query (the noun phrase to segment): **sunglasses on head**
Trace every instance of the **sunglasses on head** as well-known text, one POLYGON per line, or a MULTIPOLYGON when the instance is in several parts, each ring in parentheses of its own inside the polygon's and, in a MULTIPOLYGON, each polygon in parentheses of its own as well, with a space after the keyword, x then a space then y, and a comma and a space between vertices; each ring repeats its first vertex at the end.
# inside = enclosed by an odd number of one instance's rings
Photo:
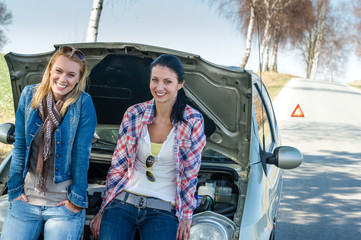
POLYGON ((85 60, 85 56, 81 51, 69 46, 62 46, 60 49, 60 51, 66 54, 69 54, 70 57, 74 55, 81 61, 84 61, 85 60))
POLYGON ((146 171, 146 176, 149 181, 154 182, 155 182, 156 179, 153 173, 149 169, 153 167, 153 166, 156 161, 156 157, 152 155, 148 156, 145 163, 146 171))

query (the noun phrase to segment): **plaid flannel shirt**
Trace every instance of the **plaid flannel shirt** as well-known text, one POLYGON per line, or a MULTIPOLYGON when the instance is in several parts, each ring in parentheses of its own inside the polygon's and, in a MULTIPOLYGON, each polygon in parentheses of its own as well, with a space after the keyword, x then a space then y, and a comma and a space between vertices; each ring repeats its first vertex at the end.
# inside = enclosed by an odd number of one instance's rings
MULTIPOLYGON (((206 138, 204 134, 204 124, 202 115, 199 112, 187 105, 183 115, 185 122, 178 122, 175 126, 175 136, 174 153, 176 157, 176 173, 177 171, 176 183, 177 189, 175 202, 177 215, 179 220, 192 218, 193 211, 196 207, 196 201, 194 196, 197 184, 197 177, 201 161, 201 153, 206 142, 206 138)), ((107 204, 118 194, 122 191, 124 187, 131 178, 138 149, 138 142, 143 128, 145 124, 151 124, 153 119, 155 106, 154 99, 149 101, 132 106, 125 113, 120 127, 117 145, 112 158, 111 166, 108 172, 106 180, 106 188, 102 195, 103 199, 100 212, 103 212, 107 204)))

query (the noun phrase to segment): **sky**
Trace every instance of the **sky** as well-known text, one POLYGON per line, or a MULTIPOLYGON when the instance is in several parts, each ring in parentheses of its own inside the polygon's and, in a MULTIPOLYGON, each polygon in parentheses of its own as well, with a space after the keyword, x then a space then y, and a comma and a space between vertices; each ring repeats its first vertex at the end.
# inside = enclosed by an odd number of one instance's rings
MULTIPOLYGON (((208 5, 206 1, 198 0, 104 0, 103 9, 99 25, 98 42, 133 42, 164 47, 200 55, 204 59, 213 63, 229 66, 239 66, 243 57, 245 46, 245 37, 233 23, 218 14, 215 8, 208 5)), ((54 51, 54 44, 85 42, 89 18, 91 12, 93 0, 0 0, 5 3, 13 15, 13 23, 7 27, 6 34, 8 42, 1 51, 5 53, 12 52, 23 54, 31 54, 54 51)), ((304 67, 299 51, 289 49, 280 51, 278 58, 278 72, 291 74, 301 77, 305 77, 304 67)), ((339 82, 349 82, 361 79, 353 69, 361 69, 360 60, 353 57, 344 76, 339 82)), ((245 68, 250 70, 257 71, 259 65, 257 44, 254 44, 252 54, 248 63, 245 68)))

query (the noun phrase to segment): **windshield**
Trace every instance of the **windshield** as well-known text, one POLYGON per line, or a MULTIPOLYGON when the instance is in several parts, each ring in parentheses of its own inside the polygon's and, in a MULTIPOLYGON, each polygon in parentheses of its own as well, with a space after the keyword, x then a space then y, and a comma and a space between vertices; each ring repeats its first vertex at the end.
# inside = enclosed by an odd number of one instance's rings
POLYGON ((102 126, 96 128, 92 141, 92 149, 95 150, 103 150, 109 152, 113 152, 117 143, 119 127, 107 127, 102 126))
POLYGON ((116 146, 118 135, 118 129, 96 129, 95 134, 96 137, 106 142, 109 142, 109 144, 115 144, 116 146))
POLYGON ((202 161, 208 161, 215 162, 213 161, 220 162, 234 162, 231 159, 221 153, 218 152, 206 146, 205 146, 202 152, 202 161))

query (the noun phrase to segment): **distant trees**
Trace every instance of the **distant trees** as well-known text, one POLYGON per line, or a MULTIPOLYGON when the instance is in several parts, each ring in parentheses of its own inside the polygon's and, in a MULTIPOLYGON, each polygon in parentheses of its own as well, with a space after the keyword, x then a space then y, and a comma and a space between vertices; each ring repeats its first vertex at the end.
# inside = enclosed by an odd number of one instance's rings
MULTIPOLYGON (((202 0, 209 4, 215 6, 220 14, 236 25, 240 32, 245 33, 245 48, 240 67, 246 68, 256 36, 261 40, 259 44, 259 51, 261 71, 277 71, 277 57, 280 49, 290 48, 299 50, 305 64, 305 74, 307 78, 315 79, 319 73, 329 80, 333 80, 347 62, 351 46, 355 46, 357 53, 361 58, 361 0, 344 0, 340 1, 320 0, 202 0)), ((93 0, 93 8, 89 22, 87 40, 89 42, 95 42, 97 38, 99 21, 103 5, 103 0, 93 0)), ((0 31, 0 42, 4 34, 0 31)), ((122 0, 124 2, 135 2, 131 0, 122 0)), ((107 2, 114 4, 114 0, 107 2)))
POLYGON ((225 16, 240 27, 240 31, 245 33, 246 43, 243 59, 240 67, 245 68, 250 55, 252 43, 254 43, 253 36, 258 35, 261 40, 259 48, 260 61, 264 71, 277 71, 277 58, 279 49, 287 46, 294 49, 299 49, 305 65, 306 78, 316 79, 317 74, 322 73, 324 77, 332 80, 337 73, 347 61, 349 55, 350 45, 353 39, 358 39, 353 41, 357 46, 358 52, 361 57, 361 41, 358 40, 361 33, 361 0, 356 1, 353 13, 355 18, 349 17, 353 10, 345 8, 351 4, 344 4, 349 0, 337 1, 332 1, 332 5, 329 0, 205 0, 212 5, 216 5, 220 13, 225 16), (352 39, 351 30, 356 18, 357 22, 358 35, 354 34, 352 39))
POLYGON ((349 16, 352 11, 345 2, 333 2, 333 4, 328 0, 313 0, 313 17, 303 35, 301 44, 297 46, 302 52, 306 66, 306 77, 312 79, 316 79, 318 74, 323 75, 324 79, 331 81, 340 73, 347 61, 350 54, 350 47, 352 43, 352 37, 351 32, 353 19, 349 16))
POLYGON ((353 14, 355 18, 355 27, 354 38, 354 42, 356 49, 356 53, 360 58, 361 56, 361 39, 360 41, 361 35, 361 0, 354 1, 353 14))
POLYGON ((6 3, 0 2, 0 50, 6 44, 7 40, 5 33, 6 27, 10 24, 12 23, 12 13, 9 11, 8 10, 5 4, 6 3))
POLYGON ((261 58, 265 61, 263 65, 265 71, 277 71, 277 58, 280 45, 284 45, 289 42, 295 44, 301 40, 300 35, 307 28, 307 24, 310 20, 309 10, 312 6, 309 0, 262 0, 260 6, 256 7, 256 11, 260 26, 265 26, 263 32, 261 47, 260 52, 261 58))
POLYGON ((310 18, 308 10, 312 8, 311 0, 207 0, 212 5, 216 5, 221 15, 225 16, 240 26, 240 32, 246 32, 246 42, 245 53, 242 59, 241 68, 245 67, 249 58, 254 35, 260 34, 261 43, 260 44, 260 60, 264 70, 270 70, 277 71, 277 57, 280 46, 289 42, 295 43, 301 41, 301 37, 302 33, 305 29, 310 18))
POLYGON ((304 32, 302 40, 302 44, 298 46, 303 51, 304 60, 306 64, 306 78, 314 79, 316 76, 318 65, 319 60, 322 48, 322 43, 324 42, 327 32, 328 28, 326 25, 326 23, 330 9, 329 4, 329 0, 314 0, 313 14, 313 18, 311 22, 309 22, 308 28, 304 32))

